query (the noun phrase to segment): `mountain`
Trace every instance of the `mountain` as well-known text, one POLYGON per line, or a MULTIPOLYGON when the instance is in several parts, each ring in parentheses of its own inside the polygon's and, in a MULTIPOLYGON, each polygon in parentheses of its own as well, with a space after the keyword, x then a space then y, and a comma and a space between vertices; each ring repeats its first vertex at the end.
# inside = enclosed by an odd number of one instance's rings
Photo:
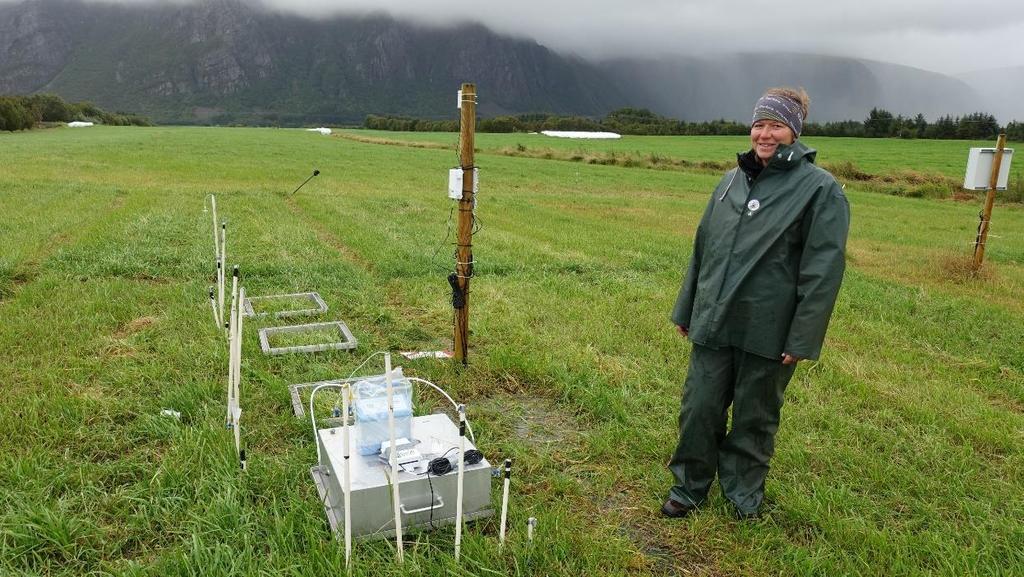
POLYGON ((812 96, 811 121, 863 119, 874 106, 906 115, 921 113, 932 119, 944 114, 959 115, 984 109, 987 102, 963 80, 908 67, 841 57, 801 54, 735 54, 707 57, 637 58, 592 62, 554 52, 532 40, 499 35, 476 23, 443 28, 422 26, 385 16, 341 16, 317 20, 262 9, 245 0, 202 0, 192 3, 85 3, 79 0, 25 0, 19 4, 0 4, 0 93, 52 92, 72 101, 89 100, 106 109, 144 114, 159 122, 218 123, 360 123, 366 114, 395 114, 434 118, 455 118, 455 91, 463 81, 477 84, 481 116, 538 112, 599 116, 622 106, 645 107, 663 115, 690 120, 721 118, 745 120, 756 97, 769 85, 805 86, 812 96))
POLYGON ((477 83, 481 115, 546 111, 561 114, 599 115, 623 102, 617 93, 608 90, 599 69, 579 59, 558 55, 532 41, 497 35, 479 25, 468 24, 449 29, 429 28, 378 16, 316 20, 266 11, 237 0, 210 0, 193 4, 132 5, 83 3, 70 0, 30 0, 16 5, 0 5, 0 93, 54 92, 69 100, 90 100, 107 109, 144 113, 159 121, 283 121, 361 122, 367 113, 404 114, 429 117, 454 116, 456 90, 463 81, 477 83))
POLYGON ((751 54, 733 54, 714 57, 647 60, 621 59, 603 63, 623 92, 634 86, 631 94, 637 104, 673 117, 693 121, 719 118, 745 119, 749 116, 753 101, 768 86, 804 86, 812 98, 809 120, 819 122, 853 119, 862 121, 873 107, 884 108, 895 114, 911 116, 921 113, 932 119, 945 114, 959 115, 976 111, 980 105, 978 95, 963 82, 940 74, 899 65, 841 57, 803 54, 774 54, 770 57, 751 54))
POLYGON ((958 78, 973 88, 981 97, 985 110, 992 113, 1003 123, 1013 120, 1024 123, 1024 102, 1021 97, 1024 93, 1024 66, 1018 66, 978 71, 957 75, 958 78))

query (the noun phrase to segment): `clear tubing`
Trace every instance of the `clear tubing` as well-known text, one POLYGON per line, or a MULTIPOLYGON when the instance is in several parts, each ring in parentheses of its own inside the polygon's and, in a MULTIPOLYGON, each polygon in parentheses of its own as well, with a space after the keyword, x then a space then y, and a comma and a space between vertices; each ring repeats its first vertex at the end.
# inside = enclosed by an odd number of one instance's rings
MULTIPOLYGON (((320 445, 317 436, 316 422, 314 408, 314 402, 315 394, 320 390, 324 388, 338 388, 340 389, 348 385, 347 384, 331 383, 325 383, 314 387, 310 394, 309 407, 309 413, 311 420, 312 427, 317 453, 317 460, 318 466, 321 462, 321 454, 320 445)), ((344 415, 346 425, 348 421, 348 416, 344 415)))
POLYGON ((463 514, 463 490, 465 457, 465 435, 466 425, 465 406, 461 404, 458 407, 459 419, 460 423, 459 458, 458 467, 456 512, 455 555, 456 562, 460 557, 463 514))
POLYGON ((344 474, 344 504, 345 518, 344 533, 346 568, 349 572, 351 568, 350 562, 352 541, 351 528, 351 476, 349 427, 348 419, 351 388, 350 384, 345 384, 342 390, 343 398, 343 414, 344 474))
POLYGON ((505 473, 501 511, 499 542, 499 547, 503 547, 505 539, 510 486, 511 466, 511 459, 505 459, 505 473))
MULTIPOLYGON (((431 386, 447 399, 452 404, 454 409, 458 412, 459 405, 446 392, 437 385, 427 380, 415 377, 405 377, 405 379, 411 382, 419 382, 431 386)), ((471 441, 475 444, 475 436, 468 420, 466 420, 467 431, 468 431, 471 441)))
POLYGON ((388 424, 390 443, 390 466, 393 495, 393 507, 395 519, 396 545, 396 560, 400 563, 404 562, 403 536, 400 506, 399 473, 397 463, 396 436, 394 419, 393 396, 393 385, 391 371, 391 359, 390 352, 385 352, 385 372, 387 392, 388 414, 388 424))
MULTIPOLYGON (((362 361, 349 375, 348 380, 350 380, 354 377, 355 373, 359 371, 362 367, 374 357, 378 355, 386 354, 386 351, 378 351, 371 354, 362 361)), ((339 408, 339 404, 341 397, 342 392, 339 392, 339 395, 335 402, 334 407, 335 409, 339 408)))

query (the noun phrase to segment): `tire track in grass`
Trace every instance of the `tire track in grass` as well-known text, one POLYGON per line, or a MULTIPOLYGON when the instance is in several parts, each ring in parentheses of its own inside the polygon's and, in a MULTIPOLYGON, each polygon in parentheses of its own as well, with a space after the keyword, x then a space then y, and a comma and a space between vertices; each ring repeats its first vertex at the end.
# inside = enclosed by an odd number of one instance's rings
POLYGON ((336 235, 327 229, 318 221, 309 217, 291 196, 284 198, 285 206, 313 231, 321 242, 333 249, 346 260, 371 274, 375 273, 375 265, 354 251, 340 240, 336 235))
POLYGON ((61 232, 42 241, 35 249, 30 251, 20 260, 11 264, 8 271, 0 271, 6 278, 0 277, 0 305, 4 304, 23 287, 35 281, 42 273, 45 262, 61 249, 89 236, 101 225, 111 221, 112 217, 124 211, 126 192, 117 189, 104 210, 89 216, 82 222, 77 223, 67 231, 61 232))

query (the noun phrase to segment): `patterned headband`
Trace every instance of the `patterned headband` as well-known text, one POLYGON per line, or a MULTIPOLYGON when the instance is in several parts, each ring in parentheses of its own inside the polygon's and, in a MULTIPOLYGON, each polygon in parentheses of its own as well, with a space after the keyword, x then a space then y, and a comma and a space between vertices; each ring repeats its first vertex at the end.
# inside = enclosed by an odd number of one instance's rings
POLYGON ((782 122, 792 129, 797 138, 801 133, 803 121, 802 111, 799 103, 789 98, 780 95, 768 94, 760 98, 755 105, 751 125, 760 120, 768 119, 782 122))

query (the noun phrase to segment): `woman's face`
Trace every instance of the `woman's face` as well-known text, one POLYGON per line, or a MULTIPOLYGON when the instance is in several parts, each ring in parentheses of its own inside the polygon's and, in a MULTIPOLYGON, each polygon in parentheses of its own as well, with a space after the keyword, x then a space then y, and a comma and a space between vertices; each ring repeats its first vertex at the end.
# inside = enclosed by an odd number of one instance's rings
POLYGON ((779 145, 788 145, 794 142, 795 136, 792 130, 784 123, 768 119, 763 119, 755 122, 751 128, 751 142, 756 155, 763 165, 767 165, 779 145))

